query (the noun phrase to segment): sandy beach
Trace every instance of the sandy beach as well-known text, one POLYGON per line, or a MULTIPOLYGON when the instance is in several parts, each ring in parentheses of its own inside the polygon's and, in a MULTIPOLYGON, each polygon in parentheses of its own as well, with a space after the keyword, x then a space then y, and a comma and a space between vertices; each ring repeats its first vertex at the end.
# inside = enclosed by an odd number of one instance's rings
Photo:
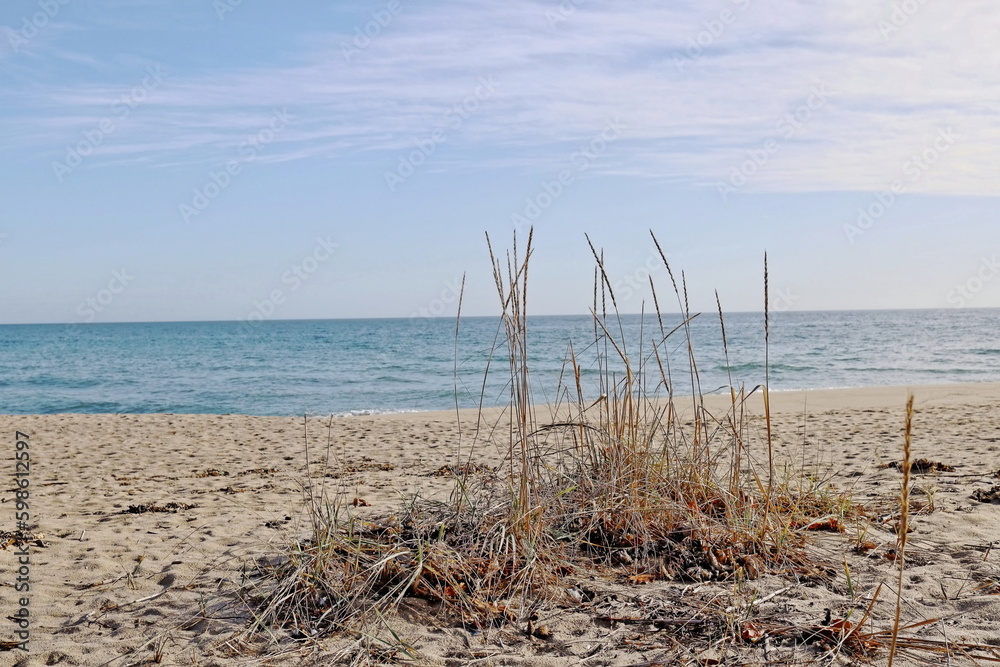
MULTIPOLYGON (((9 543, 0 554, 0 606, 5 617, 14 615, 23 596, 30 598, 30 650, 0 651, 1 665, 143 665, 261 665, 321 664, 343 641, 324 640, 328 652, 294 648, 286 639, 271 655, 252 656, 231 640, 248 621, 233 598, 250 559, 281 554, 296 536, 305 534, 305 486, 310 482, 338 487, 370 513, 388 513, 413 496, 446 497, 453 481, 441 468, 455 462, 460 430, 454 411, 324 419, 276 418, 233 415, 22 415, 1 417, 8 480, 14 479, 16 431, 29 436, 31 531, 40 537, 30 545, 30 593, 17 593, 18 547, 9 543)), ((409 612, 396 619, 396 632, 418 651, 427 665, 637 665, 653 662, 685 640, 666 629, 594 622, 598 615, 623 617, 686 596, 725 607, 765 598, 745 608, 763 623, 806 626, 822 623, 828 608, 835 618, 849 608, 865 608, 880 583, 893 587, 897 569, 886 555, 896 541, 890 524, 877 519, 892 516, 901 474, 887 464, 901 460, 907 387, 772 393, 776 446, 784 458, 852 493, 873 517, 867 537, 876 547, 856 554, 852 534, 817 533, 810 538, 816 559, 829 565, 825 583, 769 574, 738 589, 726 582, 695 586, 671 582, 634 585, 582 575, 580 585, 594 591, 593 599, 577 607, 567 605, 544 619, 552 636, 543 640, 514 632, 477 634, 432 617, 420 622, 409 612)), ((916 387, 913 454, 955 468, 916 475, 912 493, 926 508, 913 516, 903 595, 903 624, 938 619, 909 633, 923 638, 1000 646, 1000 548, 1000 505, 972 498, 1000 483, 1000 383, 916 387)), ((689 664, 798 664, 820 659, 825 650, 818 645, 791 646, 774 639, 737 647, 706 647, 693 640, 689 664)), ((872 608, 872 630, 891 629, 894 595, 884 590, 872 608)), ((11 531, 15 524, 15 486, 9 482, 0 495, 1 527, 11 531)), ((484 466, 497 466, 502 459, 494 447, 481 444, 473 459, 484 466)), ((477 414, 461 413, 462 446, 471 447, 477 414)), ((918 652, 897 658, 896 664, 911 664, 935 654, 918 652)), ((708 397, 709 408, 724 411, 728 397, 708 397)), ((3 624, 0 641, 14 640, 15 625, 3 624)))

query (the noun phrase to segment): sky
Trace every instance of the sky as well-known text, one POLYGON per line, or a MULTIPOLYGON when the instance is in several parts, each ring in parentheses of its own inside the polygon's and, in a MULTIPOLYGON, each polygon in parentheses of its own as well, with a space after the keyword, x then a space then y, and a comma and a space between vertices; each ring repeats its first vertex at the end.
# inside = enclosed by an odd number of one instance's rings
POLYGON ((587 239, 600 249, 622 313, 652 309, 647 282, 654 280, 663 310, 676 310, 668 276, 649 236, 655 233, 679 281, 683 271, 692 310, 715 310, 715 290, 728 312, 763 309, 763 254, 767 253, 772 310, 1000 307, 1000 115, 1000 14, 986 1, 911 0, 644 2, 585 0, 265 2, 261 0, 6 0, 0 8, 0 323, 100 322, 454 316, 464 275, 463 315, 492 315, 500 311, 485 236, 501 254, 534 230, 527 311, 536 315, 586 313, 592 302, 594 261, 587 239))

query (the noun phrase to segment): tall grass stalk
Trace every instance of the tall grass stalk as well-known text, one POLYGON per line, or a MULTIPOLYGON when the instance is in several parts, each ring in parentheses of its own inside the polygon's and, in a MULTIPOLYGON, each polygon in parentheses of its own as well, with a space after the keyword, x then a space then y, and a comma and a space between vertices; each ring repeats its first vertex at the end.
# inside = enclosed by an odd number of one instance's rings
POLYGON ((914 411, 914 396, 910 393, 906 407, 906 417, 904 443, 904 455, 902 469, 902 487, 900 493, 901 512, 897 532, 897 560, 899 567, 894 621, 888 662, 888 666, 892 667, 896 652, 901 617, 902 595, 905 561, 905 554, 909 525, 909 494, 912 458, 911 453, 912 423, 914 411))
POLYGON ((769 275, 766 251, 764 257, 764 288, 765 352, 765 381, 763 389, 763 397, 767 435, 768 477, 768 498, 773 492, 774 467, 772 423, 770 409, 769 390, 770 386, 769 377, 770 366, 769 362, 770 314, 769 289, 769 275))

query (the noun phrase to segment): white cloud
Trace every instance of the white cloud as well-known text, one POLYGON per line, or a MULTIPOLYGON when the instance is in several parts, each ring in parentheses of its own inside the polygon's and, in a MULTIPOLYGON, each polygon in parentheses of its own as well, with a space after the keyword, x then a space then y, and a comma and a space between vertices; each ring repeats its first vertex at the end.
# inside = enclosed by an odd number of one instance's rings
MULTIPOLYGON (((274 107, 287 107, 298 117, 267 155, 273 160, 321 156, 348 159, 359 150, 401 151, 439 126, 447 129, 451 146, 472 151, 480 164, 510 164, 512 150, 543 171, 571 145, 591 137, 609 118, 620 117, 626 128, 613 153, 594 167, 610 172, 710 186, 726 181, 772 137, 777 146, 747 180, 745 191, 869 190, 885 188, 902 173, 905 163, 931 146, 940 131, 950 128, 960 138, 907 188, 911 192, 996 195, 1000 189, 1000 148, 994 123, 1000 108, 1000 51, 993 44, 1000 18, 987 2, 946 3, 911 0, 906 6, 920 8, 911 16, 899 9, 904 3, 836 3, 743 0, 707 7, 664 7, 652 2, 618 5, 588 0, 564 17, 558 3, 522 0, 503 4, 403 3, 403 11, 346 62, 342 45, 351 43, 353 32, 330 36, 325 46, 298 55, 297 63, 252 69, 220 68, 210 75, 195 76, 177 72, 126 120, 114 141, 99 149, 118 160, 128 155, 161 163, 226 161, 247 132, 257 131, 274 107), (498 80, 497 92, 480 103, 457 128, 446 126, 443 113, 473 94, 482 77, 498 80), (819 85, 827 98, 795 127, 782 120, 808 104, 819 85)), ((10 119, 2 140, 10 146, 60 152, 77 134, 108 113, 114 99, 131 85, 124 74, 121 86, 26 87, 5 93, 27 111, 10 119), (41 127, 65 129, 62 137, 41 127)))

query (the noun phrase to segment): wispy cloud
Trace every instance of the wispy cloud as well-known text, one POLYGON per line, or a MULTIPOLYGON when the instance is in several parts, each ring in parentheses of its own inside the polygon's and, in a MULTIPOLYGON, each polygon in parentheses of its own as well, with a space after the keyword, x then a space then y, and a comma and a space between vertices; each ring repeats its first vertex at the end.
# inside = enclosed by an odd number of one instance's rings
MULTIPOLYGON (((276 107, 292 108, 298 120, 267 157, 270 161, 322 157, 349 159, 359 151, 397 152, 444 123, 444 114, 473 94, 481 76, 497 80, 497 93, 449 136, 449 146, 472 151, 479 166, 509 164, 512 159, 545 171, 564 145, 589 137, 608 118, 619 116, 626 129, 613 154, 595 169, 714 188, 771 136, 780 145, 747 183, 746 191, 862 190, 886 188, 907 160, 924 149, 941 129, 951 128, 961 139, 910 191, 976 195, 1000 193, 1000 129, 994 127, 1000 104, 1000 52, 992 44, 1000 19, 987 2, 923 3, 914 15, 893 16, 893 3, 787 3, 770 0, 726 1, 711 9, 691 3, 666 7, 647 1, 624 6, 588 1, 556 23, 551 18, 560 6, 553 1, 517 0, 500 5, 458 3, 410 4, 348 62, 343 50, 356 36, 351 30, 329 35, 321 47, 314 36, 288 63, 250 69, 218 66, 211 75, 176 72, 106 145, 95 150, 94 164, 106 159, 178 164, 230 159, 232 149, 276 107), (802 107, 816 86, 823 86, 829 99, 788 136, 781 122, 802 107)), ((3 96, 14 103, 0 137, 8 149, 58 154, 133 85, 124 71, 107 85, 6 84, 3 96)))

